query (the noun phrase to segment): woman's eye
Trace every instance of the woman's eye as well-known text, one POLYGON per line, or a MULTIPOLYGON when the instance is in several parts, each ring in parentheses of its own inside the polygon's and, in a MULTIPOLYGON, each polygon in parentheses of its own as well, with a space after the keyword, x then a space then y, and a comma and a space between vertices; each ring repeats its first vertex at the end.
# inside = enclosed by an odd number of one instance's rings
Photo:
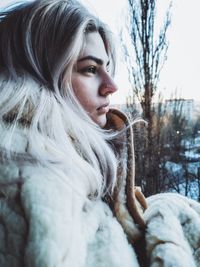
POLYGON ((84 68, 80 71, 83 73, 96 74, 97 72, 97 68, 94 66, 89 66, 84 68))

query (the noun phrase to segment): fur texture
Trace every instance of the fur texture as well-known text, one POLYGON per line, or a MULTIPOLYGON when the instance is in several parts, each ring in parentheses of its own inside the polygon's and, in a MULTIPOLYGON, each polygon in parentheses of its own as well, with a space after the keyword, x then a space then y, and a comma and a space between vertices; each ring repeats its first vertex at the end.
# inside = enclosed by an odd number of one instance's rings
POLYGON ((144 216, 146 221, 146 236, 147 252, 150 259, 150 267, 200 267, 200 204, 183 196, 171 193, 163 193, 152 196, 147 199, 149 207, 145 212, 144 216))
MULTIPOLYGON (((126 204, 125 185, 118 184, 120 193, 113 213, 108 205, 102 199, 88 199, 88 193, 81 176, 77 177, 73 175, 73 170, 68 167, 59 166, 54 162, 50 168, 38 163, 31 155, 25 156, 27 145, 26 131, 19 128, 16 135, 15 144, 12 148, 11 160, 4 157, 4 150, 0 150, 0 267, 64 267, 68 266, 72 267, 140 267, 200 267, 200 204, 194 201, 176 194, 161 194, 153 196, 147 199, 148 207, 144 213, 144 221, 147 229, 142 230, 134 221, 126 204), (135 240, 140 239, 143 235, 145 240, 142 247, 137 247, 138 257, 134 251, 135 240), (149 263, 139 265, 137 257, 141 263, 143 259, 148 259, 149 263), (128 241, 127 235, 130 239, 131 245, 128 241)), ((117 173, 127 179, 129 171, 125 172, 120 164, 121 171, 117 173)), ((0 134, 6 136, 7 128, 1 125, 0 134)), ((124 155, 121 163, 127 165, 127 159, 128 155, 124 155)), ((126 150, 122 149, 121 154, 126 150)))
MULTIPOLYGON (((88 193, 81 176, 75 177, 69 166, 65 168, 54 163, 48 168, 38 162, 30 155, 26 157, 27 142, 26 133, 22 128, 18 128, 15 143, 12 148, 12 154, 8 160, 4 155, 3 149, 1 150, 0 185, 0 249, 0 267, 42 267, 46 266, 51 267, 90 267, 94 266, 105 267, 139 267, 138 263, 134 250, 128 242, 121 225, 113 215, 108 205, 100 199, 92 200, 87 198, 88 193)), ((7 128, 1 125, 0 134, 6 136, 7 128)))

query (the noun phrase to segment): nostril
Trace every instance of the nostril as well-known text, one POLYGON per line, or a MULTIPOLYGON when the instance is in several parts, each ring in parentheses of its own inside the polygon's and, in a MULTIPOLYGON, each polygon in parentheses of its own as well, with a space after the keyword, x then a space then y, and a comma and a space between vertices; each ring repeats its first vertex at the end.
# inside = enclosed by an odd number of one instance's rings
POLYGON ((117 91, 117 87, 112 83, 104 83, 100 86, 99 90, 99 94, 104 96, 105 95, 113 94, 113 93, 117 91))

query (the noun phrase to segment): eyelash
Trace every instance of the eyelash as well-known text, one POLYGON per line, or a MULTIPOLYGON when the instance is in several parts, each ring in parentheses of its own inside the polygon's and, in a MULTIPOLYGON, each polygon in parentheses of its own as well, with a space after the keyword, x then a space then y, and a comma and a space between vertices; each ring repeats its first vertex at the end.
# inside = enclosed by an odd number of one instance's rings
POLYGON ((89 66, 84 68, 80 71, 83 73, 87 73, 96 74, 97 72, 97 68, 94 66, 89 66))
POLYGON ((110 73, 110 65, 107 65, 106 68, 107 72, 110 73))
MULTIPOLYGON (((96 66, 91 65, 91 66, 84 67, 84 68, 80 70, 81 73, 85 73, 94 74, 95 75, 97 73, 98 69, 96 66)), ((106 65, 106 69, 109 74, 110 70, 110 66, 108 65, 107 67, 106 65)))

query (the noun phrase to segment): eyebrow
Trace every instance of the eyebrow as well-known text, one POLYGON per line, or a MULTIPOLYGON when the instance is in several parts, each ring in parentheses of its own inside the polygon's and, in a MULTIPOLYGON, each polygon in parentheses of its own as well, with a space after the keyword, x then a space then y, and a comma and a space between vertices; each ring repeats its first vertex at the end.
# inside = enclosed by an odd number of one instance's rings
MULTIPOLYGON (((80 62, 87 60, 91 60, 95 62, 99 65, 103 65, 104 61, 103 63, 103 60, 93 56, 88 56, 81 58, 77 61, 80 62)), ((108 61, 107 64, 108 66, 110 63, 110 61, 108 61)))

